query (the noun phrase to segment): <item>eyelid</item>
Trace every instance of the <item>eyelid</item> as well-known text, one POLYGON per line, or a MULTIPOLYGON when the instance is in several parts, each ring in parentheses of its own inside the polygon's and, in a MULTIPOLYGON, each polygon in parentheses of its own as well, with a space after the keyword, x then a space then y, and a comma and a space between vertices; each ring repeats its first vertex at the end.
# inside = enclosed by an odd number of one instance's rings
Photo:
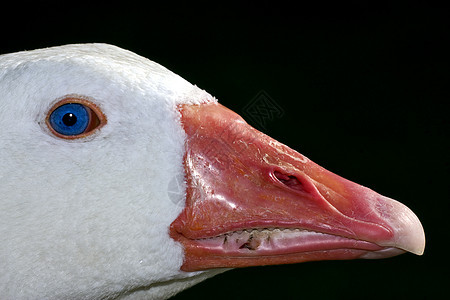
POLYGON ((45 122, 50 131, 56 136, 60 138, 67 139, 76 139, 83 138, 92 134, 102 127, 108 122, 106 117, 97 105, 81 96, 66 96, 53 105, 46 115, 45 122), (59 107, 65 104, 69 104, 70 103, 75 103, 82 104, 87 110, 90 116, 90 121, 86 129, 83 133, 76 135, 64 135, 59 133, 54 130, 50 124, 49 118, 53 112, 59 107))

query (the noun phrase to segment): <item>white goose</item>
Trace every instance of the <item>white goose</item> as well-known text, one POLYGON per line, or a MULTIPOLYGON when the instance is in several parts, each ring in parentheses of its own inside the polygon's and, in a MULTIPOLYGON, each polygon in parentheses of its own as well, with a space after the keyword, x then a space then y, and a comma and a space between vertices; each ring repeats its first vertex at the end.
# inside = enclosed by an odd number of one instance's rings
POLYGON ((212 96, 159 65, 124 49, 102 44, 64 46, 0 56, 0 264, 0 293, 2 299, 164 299, 228 268, 268 264, 291 263, 313 260, 387 257, 408 251, 421 255, 425 245, 424 231, 417 217, 404 205, 328 172, 298 153, 250 127, 237 115, 218 104, 212 96))

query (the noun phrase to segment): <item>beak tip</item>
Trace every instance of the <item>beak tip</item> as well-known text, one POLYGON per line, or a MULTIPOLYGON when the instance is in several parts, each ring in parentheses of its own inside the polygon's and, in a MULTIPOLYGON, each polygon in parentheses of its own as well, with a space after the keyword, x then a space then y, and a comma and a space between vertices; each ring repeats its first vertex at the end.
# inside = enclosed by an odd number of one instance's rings
POLYGON ((425 245, 425 235, 424 230, 421 223, 416 215, 408 208, 405 205, 404 207, 409 211, 405 212, 406 218, 405 216, 406 221, 404 222, 402 227, 400 227, 398 232, 399 236, 397 243, 398 247, 405 250, 420 256, 424 253, 425 245))
POLYGON ((411 224, 411 228, 409 232, 409 236, 407 233, 403 241, 402 239, 399 243, 400 246, 405 245, 405 246, 401 248, 403 249, 417 255, 423 255, 425 248, 425 234, 422 225, 416 216, 414 215, 416 218, 415 223, 411 224))
POLYGON ((421 255, 424 253, 425 245, 425 235, 423 227, 419 219, 408 207, 397 201, 386 197, 383 197, 389 205, 386 205, 386 208, 389 212, 385 215, 389 215, 390 217, 387 221, 393 232, 394 236, 393 240, 386 243, 388 245, 410 252, 417 255, 421 255))
POLYGON ((420 225, 420 230, 419 228, 411 230, 410 234, 406 235, 397 242, 397 247, 417 255, 423 255, 425 248, 425 235, 423 230, 420 225))

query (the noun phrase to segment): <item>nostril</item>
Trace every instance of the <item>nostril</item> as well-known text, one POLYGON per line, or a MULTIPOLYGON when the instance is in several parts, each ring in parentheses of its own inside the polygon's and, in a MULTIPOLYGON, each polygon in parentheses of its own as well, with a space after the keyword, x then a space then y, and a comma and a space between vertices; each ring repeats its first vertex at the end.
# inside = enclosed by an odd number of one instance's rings
POLYGON ((299 191, 305 191, 305 190, 302 183, 301 182, 298 178, 292 175, 287 175, 277 171, 274 171, 274 174, 277 179, 282 183, 292 189, 299 191))

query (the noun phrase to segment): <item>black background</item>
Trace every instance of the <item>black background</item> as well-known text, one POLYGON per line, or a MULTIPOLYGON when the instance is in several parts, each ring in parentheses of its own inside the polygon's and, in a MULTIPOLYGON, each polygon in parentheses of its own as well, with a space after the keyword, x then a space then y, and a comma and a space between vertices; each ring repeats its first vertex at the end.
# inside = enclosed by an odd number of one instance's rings
POLYGON ((243 2, 165 3, 139 2, 74 3, 63 1, 56 3, 44 1, 38 4, 22 3, 9 8, 2 7, 0 53, 5 53, 71 43, 106 42, 131 50, 161 64, 217 97, 221 103, 239 113, 262 90, 284 111, 283 115, 267 121, 264 132, 295 149, 326 168, 344 177, 357 182, 404 203, 416 213, 423 223, 427 239, 425 254, 421 257, 409 254, 389 259, 373 261, 365 260, 305 263, 294 265, 250 268, 230 271, 208 280, 178 295, 175 299, 272 299, 343 299, 402 298, 419 299, 441 297, 449 278, 447 252, 449 208, 448 103, 449 11, 441 6, 420 2, 392 3, 355 1, 340 3, 317 2, 297 5, 262 1, 251 3, 243 2))

